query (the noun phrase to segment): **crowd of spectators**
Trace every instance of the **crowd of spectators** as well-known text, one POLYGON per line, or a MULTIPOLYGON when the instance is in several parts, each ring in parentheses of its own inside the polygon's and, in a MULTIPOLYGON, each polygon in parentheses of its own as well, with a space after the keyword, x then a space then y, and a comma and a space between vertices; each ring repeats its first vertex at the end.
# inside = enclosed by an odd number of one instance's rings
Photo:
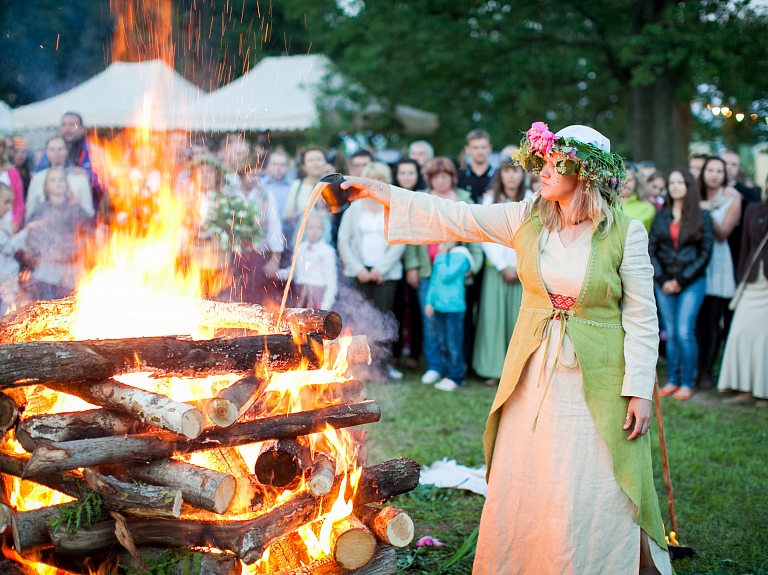
MULTIPOLYGON (((357 202, 341 214, 331 214, 321 198, 310 212, 300 245, 296 245, 298 229, 319 179, 339 170, 458 202, 490 204, 533 200, 539 179, 510 163, 517 146, 504 146, 492 166, 492 143, 487 131, 471 130, 458 161, 436 155, 429 141, 414 141, 394 166, 378 161, 370 149, 350 154, 343 165, 329 163, 329 153, 320 147, 304 147, 296 157, 262 139, 253 142, 235 133, 216 140, 216 145, 173 131, 152 143, 136 142, 126 156, 127 168, 121 176, 110 173, 97 147, 88 141, 80 114, 67 112, 57 133, 36 154, 22 137, 0 138, 0 315, 32 300, 61 298, 73 292, 83 265, 83 244, 99 226, 120 225, 136 211, 152 212, 152 200, 165 180, 194 213, 192 250, 201 265, 229 278, 208 296, 276 306, 281 300, 292 257, 299 250, 289 305, 334 308, 344 288, 355 290, 383 314, 394 314, 399 330, 397 339, 380 346, 387 378, 402 378, 398 367, 425 367, 421 382, 449 392, 463 386, 470 369, 490 386, 497 385, 522 298, 514 250, 494 243, 388 246, 384 238, 384 209, 370 199, 357 202), (131 206, 122 205, 113 189, 126 183, 133 192, 131 206)), ((762 241, 768 227, 768 210, 758 187, 746 180, 737 154, 730 150, 720 155, 692 155, 688 165, 663 174, 652 162, 627 163, 627 178, 620 196, 623 211, 643 223, 647 231, 668 376, 660 394, 688 400, 696 387, 737 391, 731 401, 768 400, 768 334, 754 326, 768 320, 768 251, 762 241), (716 382, 714 367, 722 352, 722 367, 716 382), (728 304, 739 290, 738 306, 728 304)))

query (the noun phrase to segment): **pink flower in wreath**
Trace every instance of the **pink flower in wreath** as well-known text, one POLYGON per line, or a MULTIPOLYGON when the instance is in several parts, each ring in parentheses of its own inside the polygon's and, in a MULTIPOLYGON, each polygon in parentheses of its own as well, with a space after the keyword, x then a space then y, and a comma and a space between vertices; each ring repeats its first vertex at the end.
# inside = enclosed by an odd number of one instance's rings
POLYGON ((540 153, 545 156, 550 154, 556 138, 555 134, 550 131, 545 123, 536 121, 526 133, 526 135, 531 145, 531 150, 540 153))

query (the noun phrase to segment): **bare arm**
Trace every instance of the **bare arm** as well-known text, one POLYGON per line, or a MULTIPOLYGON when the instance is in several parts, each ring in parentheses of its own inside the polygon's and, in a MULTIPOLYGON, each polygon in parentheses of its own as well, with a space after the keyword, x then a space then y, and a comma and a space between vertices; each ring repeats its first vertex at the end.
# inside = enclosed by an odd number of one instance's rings
POLYGON ((741 218, 742 200, 741 195, 734 197, 733 201, 727 212, 724 220, 722 224, 718 224, 714 219, 712 220, 713 226, 717 239, 722 241, 728 239, 728 238, 738 224, 741 218))

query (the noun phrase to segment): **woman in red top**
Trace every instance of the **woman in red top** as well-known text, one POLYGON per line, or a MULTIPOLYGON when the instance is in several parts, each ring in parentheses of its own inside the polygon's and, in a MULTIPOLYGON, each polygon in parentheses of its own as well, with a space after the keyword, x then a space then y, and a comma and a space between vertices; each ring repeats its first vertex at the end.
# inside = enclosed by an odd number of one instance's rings
POLYGON ((669 174, 668 190, 671 203, 658 213, 652 225, 649 238, 649 251, 654 270, 654 288, 660 312, 667 329, 668 384, 660 391, 662 397, 673 394, 678 400, 690 399, 697 374, 698 348, 695 335, 696 320, 703 301, 706 287, 706 270, 714 240, 712 221, 708 211, 700 209, 698 190, 695 180, 688 170, 678 169, 669 174))

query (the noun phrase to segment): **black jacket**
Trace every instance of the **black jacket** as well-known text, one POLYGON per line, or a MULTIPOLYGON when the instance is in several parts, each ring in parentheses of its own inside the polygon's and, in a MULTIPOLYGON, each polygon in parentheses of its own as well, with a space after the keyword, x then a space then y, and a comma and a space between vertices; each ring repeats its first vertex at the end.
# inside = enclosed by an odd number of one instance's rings
MULTIPOLYGON (((768 230, 768 204, 764 203, 750 205, 745 211, 743 233, 739 263, 739 267, 738 280, 742 281, 746 273, 746 269, 752 257, 753 253, 757 248, 762 239, 768 230)), ((764 273, 768 279, 768 241, 751 270, 747 279, 748 282, 756 282, 759 269, 759 262, 762 260, 764 264, 764 273)))
POLYGON ((654 269, 654 281, 660 285, 675 278, 683 290, 706 274, 706 269, 710 258, 715 237, 711 217, 708 211, 702 211, 703 227, 702 238, 696 242, 686 237, 684 230, 681 230, 677 249, 673 244, 669 230, 673 217, 671 209, 665 209, 658 212, 653 222, 649 237, 649 248, 650 256, 654 269))

